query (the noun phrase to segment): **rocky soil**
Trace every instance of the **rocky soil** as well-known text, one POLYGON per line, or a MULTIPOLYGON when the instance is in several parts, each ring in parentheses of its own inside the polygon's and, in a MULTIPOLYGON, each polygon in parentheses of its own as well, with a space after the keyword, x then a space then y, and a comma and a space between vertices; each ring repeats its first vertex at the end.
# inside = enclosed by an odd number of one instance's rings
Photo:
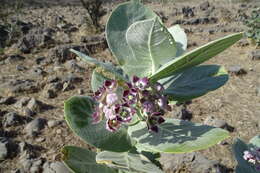
MULTIPOLYGON (((69 172, 61 161, 60 149, 66 145, 88 146, 72 133, 66 124, 63 117, 63 102, 71 96, 76 95, 91 95, 90 81, 92 66, 87 65, 70 52, 70 48, 76 49, 100 60, 115 62, 107 46, 104 33, 93 34, 93 28, 86 23, 86 11, 81 6, 64 4, 50 5, 46 5, 34 7, 24 7, 18 17, 7 19, 20 28, 21 33, 17 40, 4 49, 4 54, 0 55, 0 167, 0 173, 64 173, 69 172)), ((254 46, 249 43, 247 39, 243 39, 236 44, 207 63, 224 65, 230 73, 230 80, 225 86, 217 90, 197 99, 186 105, 175 106, 171 116, 177 118, 203 123, 226 129, 230 132, 231 137, 217 145, 203 151, 193 153, 176 155, 162 154, 161 161, 166 172, 179 173, 232 173, 236 164, 231 153, 231 143, 237 137, 247 140, 260 133, 260 49, 256 50, 254 46)), ((188 35, 188 46, 190 50, 217 38, 246 29, 242 21, 247 18, 253 8, 260 5, 256 3, 234 3, 210 0, 211 1, 171 2, 166 4, 156 3, 146 3, 161 16, 166 25, 180 24, 188 35)), ((106 14, 100 22, 104 26, 111 10, 118 2, 105 4, 106 14)), ((0 26, 0 47, 2 39, 6 39, 6 33, 0 26)))

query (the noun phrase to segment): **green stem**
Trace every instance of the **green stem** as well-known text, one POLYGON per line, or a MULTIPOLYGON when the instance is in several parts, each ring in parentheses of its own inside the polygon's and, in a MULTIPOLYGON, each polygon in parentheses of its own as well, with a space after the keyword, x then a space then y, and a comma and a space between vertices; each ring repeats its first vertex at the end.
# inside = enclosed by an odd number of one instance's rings
POLYGON ((140 110, 137 110, 137 115, 140 121, 146 121, 146 120, 141 113, 140 110))
POLYGON ((139 123, 141 121, 139 120, 136 121, 132 123, 126 124, 129 126, 133 126, 139 123))

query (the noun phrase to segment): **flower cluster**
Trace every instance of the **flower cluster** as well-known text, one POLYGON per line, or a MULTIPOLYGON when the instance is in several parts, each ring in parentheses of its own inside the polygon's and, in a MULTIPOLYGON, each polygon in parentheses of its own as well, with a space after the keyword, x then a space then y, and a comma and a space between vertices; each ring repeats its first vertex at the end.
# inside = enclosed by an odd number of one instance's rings
POLYGON ((106 120, 106 129, 112 132, 118 130, 121 126, 123 124, 129 123, 135 115, 142 121, 146 121, 148 129, 152 131, 158 132, 158 127, 157 125, 162 123, 165 121, 163 116, 166 112, 172 110, 168 103, 168 99, 162 93, 164 89, 162 85, 159 83, 150 84, 150 83, 147 77, 141 78, 134 76, 131 82, 122 83, 115 80, 109 80, 105 81, 103 85, 100 89, 94 93, 94 98, 98 103, 95 111, 92 116, 93 116, 93 123, 99 123, 105 116, 106 120))
POLYGON ((260 171, 260 148, 255 148, 255 149, 248 151, 244 151, 244 153, 243 158, 248 161, 248 162, 253 164, 254 166, 255 164, 256 170, 260 171))

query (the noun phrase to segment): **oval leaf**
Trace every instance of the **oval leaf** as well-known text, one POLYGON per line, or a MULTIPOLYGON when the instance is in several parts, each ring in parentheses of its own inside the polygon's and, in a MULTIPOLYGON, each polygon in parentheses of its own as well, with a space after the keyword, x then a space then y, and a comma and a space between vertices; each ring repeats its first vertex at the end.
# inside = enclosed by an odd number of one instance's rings
POLYGON ((152 81, 156 81, 158 80, 183 71, 188 68, 198 65, 215 56, 223 51, 229 47, 242 38, 243 34, 244 33, 236 33, 217 40, 211 42, 203 46, 193 50, 179 57, 174 59, 166 64, 162 67, 154 74, 150 77, 151 82, 152 81))
POLYGON ((244 152, 244 151, 249 150, 252 146, 259 147, 260 147, 259 140, 259 136, 254 137, 256 138, 251 139, 250 144, 248 145, 241 140, 240 139, 236 139, 234 144, 232 145, 232 149, 238 164, 236 168, 236 173, 257 173, 256 169, 254 168, 252 164, 251 164, 243 158, 244 152))
POLYGON ((183 29, 178 25, 175 25, 169 28, 168 29, 168 30, 174 39, 176 43, 177 53, 176 52, 176 57, 180 56, 186 51, 187 47, 187 37, 183 29))
POLYGON ((125 64, 125 58, 130 59, 133 57, 132 53, 129 46, 128 45, 126 39, 126 33, 128 28, 134 23, 138 21, 154 18, 156 15, 153 11, 146 7, 137 0, 129 2, 127 2, 120 5, 113 11, 107 23, 106 28, 106 35, 109 48, 117 59, 118 63, 121 65, 125 64))
POLYGON ((260 135, 256 136, 250 140, 249 145, 252 146, 256 147, 260 147, 260 135))
POLYGON ((104 165, 98 164, 97 164, 95 159, 96 157, 96 153, 83 148, 72 146, 66 146, 62 149, 63 157, 63 161, 67 167, 69 167, 73 172, 78 173, 117 173, 117 171, 104 165))
POLYGON ((97 72, 96 69, 95 69, 92 74, 91 81, 91 87, 93 92, 94 90, 94 92, 98 90, 99 88, 103 86, 103 84, 106 80, 110 80, 108 78, 104 76, 100 73, 97 72))
POLYGON ((97 124, 92 124, 92 115, 95 104, 90 97, 82 96, 74 96, 65 102, 64 108, 65 114, 65 119, 70 127, 74 133, 81 137, 83 140, 89 144, 101 149, 106 150, 119 152, 128 151, 133 145, 130 138, 127 133, 127 129, 122 128, 118 131, 114 133, 110 132, 105 129, 105 120, 97 124))
POLYGON ((110 167, 131 172, 144 173, 163 173, 163 171, 161 170, 155 165, 148 160, 145 156, 138 154, 131 153, 127 152, 119 153, 104 151, 102 152, 97 154, 96 159, 97 163, 105 163, 110 167))
POLYGON ((172 77, 165 78, 159 81, 159 82, 163 84, 165 88, 164 94, 170 96, 171 100, 180 101, 186 101, 203 95, 211 91, 215 90, 225 84, 228 80, 228 75, 224 68, 224 67, 219 66, 215 65, 200 65, 202 66, 197 66, 190 69, 186 70, 182 73, 177 74, 172 77))
POLYGON ((151 132, 147 133, 147 125, 143 122, 131 127, 129 127, 128 132, 131 137, 137 141, 136 148, 146 151, 160 152, 171 153, 184 153, 191 152, 207 148, 221 141, 229 136, 227 131, 219 128, 215 128, 210 126, 192 123, 187 121, 183 121, 174 119, 167 119, 164 123, 159 126, 159 133, 151 132))
POLYGON ((142 21, 137 22, 131 25, 126 34, 127 43, 130 46, 133 53, 133 58, 129 59, 125 58, 126 64, 122 67, 126 73, 131 76, 136 75, 140 77, 150 76, 152 74, 163 65, 173 59, 176 55, 176 51, 177 51, 175 42, 173 38, 166 28, 161 23, 157 18, 153 18, 155 19, 150 19, 142 21))

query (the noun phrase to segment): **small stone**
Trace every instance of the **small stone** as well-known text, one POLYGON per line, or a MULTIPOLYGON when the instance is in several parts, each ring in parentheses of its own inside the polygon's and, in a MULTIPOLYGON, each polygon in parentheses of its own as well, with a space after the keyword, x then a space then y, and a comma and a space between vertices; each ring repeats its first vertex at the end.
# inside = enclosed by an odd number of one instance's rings
POLYGON ((35 60, 36 64, 39 65, 47 58, 43 57, 37 57, 35 60))
POLYGON ((20 164, 24 167, 23 168, 26 172, 35 173, 39 173, 41 170, 41 166, 43 163, 43 159, 41 158, 23 158, 20 160, 20 164))
POLYGON ((35 140, 35 141, 39 143, 42 142, 46 141, 45 140, 45 138, 41 137, 40 137, 35 140))
POLYGON ((21 65, 16 65, 16 70, 19 71, 26 71, 27 69, 25 66, 21 65))
POLYGON ((233 65, 228 67, 228 72, 232 74, 239 75, 243 75, 248 73, 240 66, 238 65, 233 65))
POLYGON ((191 152, 193 153, 177 154, 161 154, 160 161, 165 171, 174 172, 175 172, 183 168, 184 167, 189 167, 192 171, 192 173, 201 173, 216 172, 218 166, 219 168, 220 164, 218 161, 210 160, 205 157, 201 154, 196 152, 191 152))
POLYGON ((57 129, 56 132, 57 134, 61 134, 62 132, 62 130, 61 129, 57 129))
POLYGON ((194 12, 194 8, 192 8, 188 6, 182 8, 182 12, 184 17, 194 17, 195 16, 194 12))
POLYGON ((50 89, 46 89, 44 90, 43 91, 43 97, 50 99, 57 97, 57 94, 55 93, 56 92, 50 89))
POLYGON ((83 78, 79 77, 76 75, 72 73, 71 73, 67 75, 66 76, 63 80, 63 82, 77 83, 81 83, 83 80, 83 78))
POLYGON ((42 148, 37 145, 35 145, 35 146, 26 142, 23 141, 19 143, 19 149, 21 154, 20 157, 22 159, 30 159, 38 157, 38 155, 37 151, 41 151, 42 148))
POLYGON ((38 113, 36 112, 40 112, 42 109, 42 105, 43 107, 42 103, 34 98, 33 99, 32 97, 28 103, 27 107, 32 111, 38 113))
POLYGON ((46 72, 40 67, 33 67, 30 71, 30 73, 34 76, 39 77, 47 75, 46 74, 46 72))
POLYGON ((38 91, 38 85, 35 81, 28 79, 24 80, 14 79, 15 80, 11 80, 8 84, 8 88, 7 89, 11 92, 15 94, 18 93, 34 93, 38 91))
POLYGON ((28 97, 22 97, 22 98, 18 100, 14 106, 17 108, 22 108, 26 106, 30 100, 30 98, 28 97))
POLYGON ((83 89, 78 89, 78 93, 79 95, 83 95, 85 93, 83 89))
POLYGON ((10 105, 16 102, 15 98, 13 97, 7 97, 3 98, 0 98, 0 104, 9 105, 10 105))
POLYGON ((75 88, 74 85, 73 86, 71 82, 65 82, 63 85, 63 89, 62 90, 63 92, 71 90, 75 88))
POLYGON ((207 1, 202 3, 199 5, 199 8, 203 11, 207 10, 210 6, 209 2, 207 1))
POLYGON ((253 60, 260 60, 260 50, 254 50, 249 53, 249 58, 251 58, 253 60))
POLYGON ((5 160, 6 159, 8 155, 8 151, 7 147, 5 143, 0 142, 0 160, 5 160))
POLYGON ((36 118, 36 119, 32 121, 28 124, 26 125, 25 130, 26 134, 29 136, 33 136, 33 137, 37 136, 40 132, 45 126, 46 122, 46 120, 42 118, 36 118))
POLYGON ((47 123, 49 128, 51 128, 59 125, 63 122, 62 121, 54 120, 49 120, 47 123))
POLYGON ((18 145, 16 143, 9 139, 8 138, 0 137, 0 160, 4 160, 8 158, 11 158, 17 155, 18 153, 18 145))
POLYGON ((222 128, 227 130, 231 132, 235 131, 234 130, 234 128, 229 125, 226 121, 218 119, 216 119, 212 116, 208 116, 204 121, 204 124, 211 126, 217 127, 218 128, 222 128))
POLYGON ((48 83, 55 83, 61 80, 59 77, 55 76, 49 76, 47 80, 48 83))
POLYGON ((18 115, 18 114, 14 112, 10 112, 10 113, 5 114, 3 120, 3 126, 6 127, 21 125, 23 122, 23 121, 22 117, 18 115))
POLYGON ((178 119, 185 120, 191 120, 192 118, 192 113, 188 110, 186 109, 188 108, 182 107, 178 112, 176 116, 177 116, 178 119))
POLYGON ((8 57, 5 61, 5 63, 15 63, 19 61, 21 61, 25 59, 26 58, 17 54, 16 55, 12 55, 8 57))
POLYGON ((237 43, 239 47, 245 47, 249 45, 249 42, 245 39, 240 39, 242 40, 238 41, 238 43, 237 43))
POLYGON ((70 172, 66 166, 61 162, 57 162, 49 163, 51 162, 46 162, 43 166, 43 173, 70 173, 70 172))
POLYGON ((24 116, 29 117, 31 117, 35 115, 35 112, 34 112, 30 109, 26 107, 26 108, 23 109, 23 112, 24 116))

